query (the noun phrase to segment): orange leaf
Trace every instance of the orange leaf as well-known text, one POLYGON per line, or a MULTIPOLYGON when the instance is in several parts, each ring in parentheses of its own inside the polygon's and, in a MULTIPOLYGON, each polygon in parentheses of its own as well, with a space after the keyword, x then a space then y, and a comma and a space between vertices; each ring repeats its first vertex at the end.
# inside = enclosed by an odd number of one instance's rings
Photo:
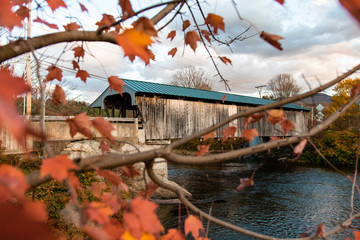
POLYGON ((142 32, 149 36, 154 37, 158 36, 157 35, 157 30, 156 30, 152 21, 145 17, 140 17, 138 20, 133 23, 132 24, 134 28, 132 29, 138 30, 136 31, 142 32))
POLYGON ((118 92, 122 95, 123 90, 123 86, 126 85, 119 77, 115 76, 110 76, 108 79, 110 90, 114 90, 118 92))
POLYGON ((45 222, 48 220, 48 216, 45 208, 46 208, 45 204, 43 202, 37 201, 26 201, 23 205, 23 209, 26 214, 26 215, 31 216, 34 221, 41 222, 45 222))
POLYGON ((266 122, 269 122, 269 120, 272 125, 273 125, 282 120, 285 118, 284 115, 284 113, 282 109, 278 110, 270 110, 266 113, 268 113, 268 117, 266 118, 266 122))
POLYGON ((231 137, 235 137, 235 132, 236 134, 237 127, 233 126, 230 126, 228 127, 222 130, 224 131, 220 132, 223 134, 222 141, 223 142, 225 142, 231 135, 231 137))
POLYGON ((283 50, 280 43, 278 41, 284 38, 278 35, 266 33, 267 32, 262 31, 260 35, 260 37, 276 48, 280 50, 283 50))
POLYGON ((12 72, 9 69, 5 68, 0 68, 0 73, 1 85, 2 83, 0 90, 0 98, 2 98, 11 103, 13 102, 15 96, 22 94, 26 92, 31 91, 31 87, 29 85, 25 84, 25 79, 19 77, 13 76, 12 72))
POLYGON ((100 148, 103 154, 107 152, 110 152, 110 148, 106 141, 101 141, 99 148, 100 148))
POLYGON ((189 46, 193 49, 194 53, 197 47, 197 41, 201 41, 201 40, 197 32, 195 31, 190 31, 186 33, 185 38, 185 44, 187 45, 191 45, 189 46))
POLYGON ((185 20, 183 23, 183 27, 182 31, 185 31, 191 24, 189 20, 185 20))
POLYGON ((248 124, 251 124, 256 122, 263 118, 265 115, 265 113, 259 114, 261 113, 256 113, 254 114, 249 116, 244 119, 244 128, 247 128, 248 124))
POLYGON ((248 187, 254 186, 254 182, 253 179, 245 178, 240 178, 240 185, 238 186, 236 190, 239 191, 240 191, 245 188, 248 187))
POLYGON ((77 62, 73 60, 72 63, 74 71, 75 69, 79 69, 80 71, 80 67, 78 63, 79 62, 77 62))
POLYGON ((218 29, 225 31, 225 23, 223 21, 223 17, 222 17, 218 15, 209 13, 205 20, 205 24, 207 24, 214 28, 213 29, 214 34, 216 34, 218 33, 218 29))
POLYGON ((253 142, 252 141, 256 135, 257 136, 258 136, 258 132, 257 129, 246 129, 248 130, 244 130, 241 135, 241 137, 245 137, 249 142, 253 142))
POLYGON ((92 124, 95 128, 101 135, 101 136, 109 139, 111 143, 115 144, 114 139, 114 138, 111 133, 112 130, 116 130, 115 129, 111 124, 110 122, 101 117, 96 117, 96 118, 92 120, 92 124))
POLYGON ((294 122, 286 119, 284 119, 280 121, 280 125, 282 126, 284 133, 285 134, 286 134, 292 130, 295 130, 295 127, 294 122))
POLYGON ((52 158, 50 158, 44 159, 40 168, 40 176, 43 177, 47 175, 48 174, 53 178, 59 182, 61 182, 68 177, 68 171, 72 169, 78 169, 78 166, 74 164, 72 160, 66 155, 59 155, 52 158))
MULTIPOLYGON (((115 19, 112 15, 104 14, 103 13, 102 18, 100 21, 96 22, 96 25, 100 26, 98 28, 98 29, 104 26, 112 24, 114 21, 115 23, 115 19)), ((106 29, 104 31, 106 32, 110 29, 106 29)))
POLYGON ((74 22, 73 22, 71 23, 70 23, 64 26, 65 30, 67 31, 71 31, 78 30, 81 26, 74 22))
POLYGON ((22 18, 13 12, 12 11, 13 6, 11 2, 6 0, 2 0, 4 1, 1 1, 0 16, 0 26, 8 28, 10 31, 16 26, 21 27, 22 25, 22 18))
POLYGON ((201 33, 208 42, 211 43, 211 37, 210 39, 211 34, 206 30, 201 30, 201 33))
POLYGON ((183 234, 180 230, 176 229, 168 229, 168 233, 162 237, 165 238, 162 240, 186 240, 185 236, 183 234))
POLYGON ((224 103, 227 97, 226 93, 225 95, 223 95, 221 99, 222 101, 222 103, 224 103))
POLYGON ((307 143, 307 140, 305 139, 301 141, 294 149, 294 155, 298 155, 302 154, 303 151, 307 143))
POLYGON ((140 175, 140 172, 136 169, 135 169, 133 165, 126 165, 128 166, 124 166, 120 168, 120 170, 122 174, 122 175, 132 178, 138 175, 140 175))
POLYGON ((77 58, 75 57, 80 57, 84 58, 85 51, 81 46, 77 46, 79 47, 76 47, 72 49, 74 52, 74 57, 77 58))
POLYGON ((360 240, 360 231, 356 231, 354 232, 355 240, 360 240))
POLYGON ((219 57, 221 61, 227 65, 228 62, 231 66, 232 65, 232 61, 226 57, 224 55, 223 57, 219 57))
POLYGON ((47 68, 48 72, 48 73, 45 79, 46 83, 48 81, 52 81, 52 80, 56 79, 60 81, 61 81, 63 76, 62 74, 62 70, 59 68, 53 65, 52 65, 47 68))
POLYGON ((103 191, 107 188, 107 186, 105 182, 93 182, 90 187, 89 189, 94 196, 100 199, 103 191))
POLYGON ((122 199, 120 200, 123 200, 119 202, 116 196, 110 193, 106 192, 101 197, 102 202, 106 203, 112 210, 116 213, 125 205, 126 201, 122 199))
POLYGON ((315 236, 318 237, 322 238, 324 233, 325 233, 325 225, 326 224, 322 223, 318 225, 315 233, 315 236))
POLYGON ((55 11, 57 8, 62 7, 67 8, 67 7, 66 3, 61 0, 46 0, 49 6, 52 10, 53 11, 55 11))
POLYGON ((131 4, 129 0, 119 0, 119 4, 122 10, 122 12, 123 16, 128 17, 132 16, 134 13, 133 9, 132 8, 131 4))
POLYGON ((357 0, 340 0, 340 2, 347 11, 360 23, 360 2, 357 0))
POLYGON ((168 55, 172 55, 170 56, 174 57, 177 51, 177 48, 176 47, 172 49, 168 52, 168 55))
POLYGON ((203 136, 203 140, 206 141, 207 139, 211 139, 214 138, 215 134, 215 131, 211 132, 203 136))
POLYGON ((191 215, 186 218, 184 226, 185 231, 185 235, 188 235, 191 231, 191 233, 195 239, 198 239, 200 230, 203 231, 204 231, 204 228, 202 223, 197 216, 191 215))
POLYGON ((23 20, 26 18, 29 18, 29 9, 27 7, 20 5, 18 11, 17 9, 15 13, 23 20))
POLYGON ((360 84, 358 84, 354 86, 350 89, 350 97, 354 97, 360 90, 360 84))
POLYGON ((87 116, 85 112, 72 117, 74 118, 69 118, 66 120, 68 123, 70 127, 70 133, 71 137, 74 137, 78 132, 84 135, 89 138, 93 138, 93 134, 90 130, 91 121, 89 116, 87 116))
POLYGON ((33 22, 37 22, 43 24, 44 24, 50 28, 55 29, 59 29, 57 25, 56 24, 52 24, 47 22, 43 20, 38 17, 34 20, 33 21, 33 22))
POLYGON ((55 105, 64 104, 66 103, 66 100, 65 93, 61 87, 62 86, 57 85, 56 86, 53 92, 52 96, 52 100, 55 105))
POLYGON ((88 10, 83 4, 79 3, 81 11, 84 12, 88 12, 88 10))
POLYGON ((85 204, 84 203, 85 210, 85 214, 88 220, 93 221, 99 224, 105 224, 109 222, 110 220, 110 218, 109 217, 114 214, 114 212, 106 203, 100 202, 93 202, 85 204))
POLYGON ((152 41, 150 37, 146 34, 142 32, 137 31, 133 29, 127 29, 121 34, 117 35, 116 40, 118 44, 122 47, 125 53, 125 56, 133 57, 137 56, 141 58, 144 62, 149 62, 151 56, 149 52, 147 51, 147 47, 151 45, 152 41))
POLYGON ((207 152, 209 151, 210 144, 208 145, 199 145, 197 146, 198 150, 199 151, 195 154, 198 156, 202 156, 207 152))
POLYGON ((168 34, 167 38, 170 38, 171 42, 173 40, 176 35, 176 31, 172 30, 174 31, 172 31, 168 34))
POLYGON ((145 191, 141 191, 139 194, 140 197, 141 195, 144 199, 146 196, 147 200, 159 187, 158 185, 151 181, 149 182, 148 182, 146 186, 145 191))
MULTIPOLYGON (((28 185, 26 181, 25 175, 20 170, 15 167, 5 164, 4 164, 0 166, 0 186, 2 186, 8 190, 11 194, 11 195, 15 195, 17 197, 22 198, 27 190, 28 189, 28 185)), ((9 200, 11 199, 7 199, 5 200, 9 200)), ((1 201, 5 199, 0 200, 1 201)), ((2 194, 1 195, 3 198, 2 194)))
POLYGON ((79 69, 76 74, 76 78, 79 77, 82 81, 86 83, 87 78, 90 77, 89 73, 87 71, 83 70, 81 70, 79 69))
POLYGON ((123 180, 119 175, 112 171, 108 170, 106 170, 98 169, 96 173, 101 176, 103 177, 113 185, 118 187, 117 188, 116 190, 124 191, 128 192, 128 187, 124 182, 123 180))

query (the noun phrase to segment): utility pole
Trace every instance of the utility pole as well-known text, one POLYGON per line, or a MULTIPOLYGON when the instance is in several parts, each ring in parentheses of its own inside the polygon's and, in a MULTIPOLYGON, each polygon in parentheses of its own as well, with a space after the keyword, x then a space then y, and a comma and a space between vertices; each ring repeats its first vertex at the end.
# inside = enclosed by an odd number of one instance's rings
POLYGON ((259 86, 255 86, 255 88, 259 89, 259 95, 261 99, 262 96, 262 89, 268 85, 257 85, 259 86))
MULTIPOLYGON (((31 55, 29 51, 27 54, 26 67, 27 83, 30 87, 31 85, 31 55)), ((29 116, 31 115, 31 99, 32 101, 31 95, 31 91, 28 91, 26 95, 26 115, 29 116)), ((28 40, 31 36, 31 0, 28 5, 29 11, 29 15, 27 25, 27 38, 28 40)))

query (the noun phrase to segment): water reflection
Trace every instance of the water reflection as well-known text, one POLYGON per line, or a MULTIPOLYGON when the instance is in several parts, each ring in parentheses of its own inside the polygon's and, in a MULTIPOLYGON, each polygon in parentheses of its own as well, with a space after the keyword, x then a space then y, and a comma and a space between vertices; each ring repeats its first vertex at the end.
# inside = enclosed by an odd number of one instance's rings
MULTIPOLYGON (((195 205, 208 213, 211 201, 215 202, 212 212, 214 216, 250 230, 276 237, 289 238, 299 237, 299 234, 308 231, 315 231, 317 224, 324 222, 328 229, 338 222, 348 218, 350 211, 351 182, 342 176, 330 170, 285 164, 268 165, 259 170, 255 177, 255 187, 247 188, 240 192, 235 191, 241 177, 249 177, 255 165, 250 163, 232 162, 208 166, 202 169, 180 168, 169 166, 169 178, 175 181, 190 191, 193 195, 195 205)), ((158 213, 166 228, 178 227, 178 205, 174 206, 161 206, 158 213)), ((213 239, 252 239, 212 224, 210 228, 209 237, 213 239)), ((339 236, 336 236, 332 239, 342 239, 353 236, 351 231, 347 231, 339 236)), ((182 209, 182 222, 187 212, 182 209)), ((359 200, 357 196, 355 206, 359 205, 359 200)), ((355 221, 355 226, 360 226, 355 221)))

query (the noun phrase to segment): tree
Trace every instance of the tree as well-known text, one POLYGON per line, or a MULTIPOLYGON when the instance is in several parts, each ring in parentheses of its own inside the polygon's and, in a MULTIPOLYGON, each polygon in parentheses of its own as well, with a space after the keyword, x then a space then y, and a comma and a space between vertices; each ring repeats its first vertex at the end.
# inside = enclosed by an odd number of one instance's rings
POLYGON ((206 73, 201 68, 197 68, 193 66, 188 66, 177 72, 173 75, 173 80, 171 83, 172 85, 186 87, 199 89, 206 90, 212 90, 212 88, 210 80, 206 73))
MULTIPOLYGON (((0 77, 2 84, 0 90, 0 127, 8 130, 20 144, 26 147, 25 138, 31 136, 40 138, 44 146, 41 152, 45 158, 42 162, 39 170, 25 174, 17 167, 4 164, 0 165, 0 226, 6 226, 1 229, 1 238, 6 239, 55 239, 46 224, 47 214, 42 203, 29 198, 27 192, 52 180, 56 181, 64 185, 68 195, 64 202, 71 201, 80 216, 79 228, 93 239, 185 239, 184 234, 178 229, 169 229, 165 233, 155 213, 157 206, 148 197, 155 184, 149 183, 145 191, 129 201, 124 201, 123 197, 127 194, 128 188, 123 179, 124 176, 131 177, 138 174, 131 164, 144 162, 149 177, 158 185, 174 192, 186 207, 190 211, 206 220, 246 235, 262 239, 275 239, 271 237, 253 232, 216 218, 202 211, 185 198, 179 189, 159 179, 153 171, 153 163, 156 157, 163 157, 166 161, 186 165, 200 165, 231 160, 235 158, 297 143, 294 149, 294 155, 299 156, 310 138, 324 130, 360 98, 360 85, 356 85, 349 100, 322 123, 302 135, 281 139, 273 139, 269 142, 224 153, 203 156, 208 150, 216 130, 222 128, 222 140, 226 141, 230 137, 234 137, 236 126, 224 127, 235 119, 242 118, 245 126, 242 130, 242 136, 250 142, 257 134, 257 130, 247 128, 266 116, 268 124, 280 123, 284 132, 292 131, 293 125, 279 108, 284 105, 313 95, 336 84, 360 69, 358 65, 335 79, 305 93, 283 99, 266 105, 244 110, 218 122, 214 125, 156 150, 131 154, 108 154, 73 160, 64 155, 54 156, 48 148, 43 126, 38 131, 16 114, 13 97, 32 90, 21 76, 14 76, 7 67, 0 68, 0 77), (202 137, 206 143, 198 146, 199 151, 197 156, 185 156, 175 153, 174 149, 202 137), (78 173, 93 172, 107 180, 108 184, 95 184, 90 187, 83 187, 79 182, 78 173), (121 176, 111 170, 120 167, 121 176)), ((66 18, 68 22, 64 26, 65 31, 58 31, 60 27, 43 18, 51 15, 55 20, 59 8, 65 8, 78 2, 58 0, 35 1, 38 16, 33 22, 53 28, 54 32, 25 40, 19 36, 14 39, 14 35, 9 36, 9 41, 0 47, 0 63, 6 61, 27 52, 31 52, 36 62, 36 76, 41 79, 40 96, 45 99, 44 84, 51 81, 62 81, 64 67, 59 64, 64 57, 64 51, 73 53, 72 63, 75 76, 85 82, 89 75, 80 63, 86 54, 90 54, 84 43, 96 41, 120 45, 126 57, 133 61, 138 58, 148 65, 155 56, 149 48, 159 34, 154 25, 160 23, 169 24, 161 20, 171 21, 184 13, 182 7, 186 6, 193 24, 187 19, 183 21, 184 42, 195 51, 198 43, 202 43, 221 80, 226 85, 228 81, 222 76, 217 62, 231 65, 231 60, 224 56, 217 56, 210 53, 208 43, 214 42, 226 45, 247 39, 246 31, 227 41, 220 40, 217 35, 219 29, 225 32, 225 24, 221 16, 211 13, 206 14, 199 0, 193 3, 183 0, 177 0, 157 3, 134 12, 130 0, 120 0, 121 15, 116 17, 106 14, 96 24, 99 28, 95 31, 78 30, 84 25, 76 23, 74 18, 66 18), (64 48, 47 70, 47 76, 41 76, 40 71, 41 63, 37 57, 39 49, 59 43, 72 42, 80 41, 74 46, 64 48), (165 7, 150 19, 139 15, 161 6, 165 7), (194 6, 201 12, 201 22, 194 15, 194 6)), ((83 112, 68 120, 71 136, 79 132, 88 138, 93 138, 92 127, 96 128, 107 141, 100 144, 105 153, 108 148, 108 143, 115 145, 114 138, 111 134, 112 127, 110 123, 101 117, 92 119, 83 112)), ((0 26, 12 31, 14 27, 23 27, 22 21, 29 16, 28 1, 12 1, 2 0, 0 11, 0 26)), ((184 228, 186 235, 191 233, 195 239, 206 239, 203 234, 205 230, 199 217, 189 214, 185 221, 184 228)), ((326 233, 324 225, 320 224, 313 238, 324 238, 337 233, 348 227, 353 220, 360 217, 359 212, 326 233)), ((281 36, 259 30, 254 36, 259 36, 277 49, 282 50, 280 42, 281 36)), ((359 7, 355 1, 344 1, 339 2, 360 22, 359 7)), ((111 89, 122 94, 122 80, 116 76, 109 76, 108 81, 111 89)), ((256 169, 253 174, 247 178, 241 178, 238 190, 253 186, 256 169)), ((63 102, 65 95, 62 91, 52 98, 56 102, 63 102)), ((173 39, 177 33, 174 29, 167 37, 173 39)), ((169 51, 169 55, 176 55, 177 47, 169 51)), ((79 6, 82 11, 88 10, 81 2, 79 6)), ((353 182, 352 178, 336 169, 348 179, 353 182)), ((281 4, 285 1, 275 0, 281 4)), ((238 14, 239 19, 243 18, 238 14)))
POLYGON ((288 74, 279 74, 273 78, 269 81, 267 85, 267 90, 271 92, 270 93, 268 99, 275 99, 279 100, 287 98, 294 96, 299 93, 300 89, 300 87, 296 82, 296 81, 292 75, 288 74))

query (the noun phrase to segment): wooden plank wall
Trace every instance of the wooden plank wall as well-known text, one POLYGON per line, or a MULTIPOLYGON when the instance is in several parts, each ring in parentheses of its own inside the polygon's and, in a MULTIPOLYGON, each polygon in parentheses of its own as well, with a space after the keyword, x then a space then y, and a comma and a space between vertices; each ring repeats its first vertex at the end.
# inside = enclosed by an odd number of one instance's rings
MULTIPOLYGON (((245 106, 229 105, 224 104, 208 103, 197 101, 192 101, 177 99, 167 99, 155 97, 136 96, 136 100, 145 122, 145 136, 147 140, 173 139, 182 138, 212 125, 238 112, 250 108, 245 106)), ((266 123, 264 118, 263 120, 250 126, 252 128, 257 128, 260 136, 284 136, 278 123, 274 126, 266 123)), ((287 111, 286 114, 288 119, 296 122, 296 129, 300 132, 306 131, 307 113, 291 111, 287 111)), ((240 136, 243 129, 243 119, 232 121, 229 125, 239 127, 236 136, 240 136)), ((216 133, 216 137, 220 136, 221 128, 216 133)), ((297 134, 293 132, 292 135, 297 134)))

